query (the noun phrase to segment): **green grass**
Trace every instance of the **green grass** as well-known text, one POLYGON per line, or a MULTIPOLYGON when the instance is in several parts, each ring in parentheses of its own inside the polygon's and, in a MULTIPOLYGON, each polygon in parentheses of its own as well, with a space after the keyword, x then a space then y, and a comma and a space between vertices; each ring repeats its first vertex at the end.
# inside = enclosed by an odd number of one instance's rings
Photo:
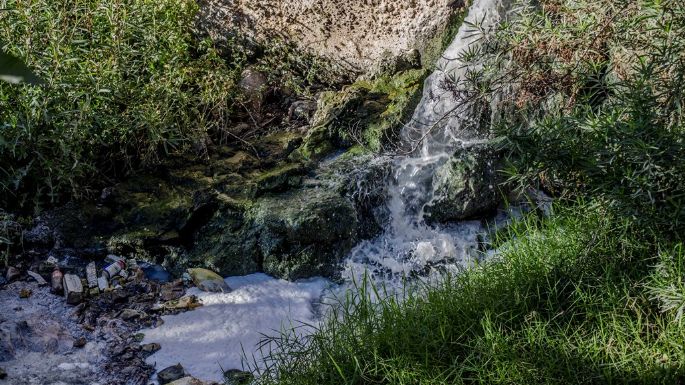
POLYGON ((676 308, 669 305, 685 299, 682 280, 685 257, 681 246, 660 250, 632 238, 630 225, 612 217, 598 207, 581 205, 570 208, 558 208, 552 218, 542 219, 530 216, 499 235, 497 241, 500 252, 496 260, 474 267, 436 287, 416 289, 401 301, 391 299, 373 304, 363 289, 341 304, 332 317, 310 338, 297 339, 287 335, 278 341, 286 350, 273 356, 272 367, 261 376, 262 384, 484 384, 611 383, 674 384, 685 379, 685 333, 676 308))

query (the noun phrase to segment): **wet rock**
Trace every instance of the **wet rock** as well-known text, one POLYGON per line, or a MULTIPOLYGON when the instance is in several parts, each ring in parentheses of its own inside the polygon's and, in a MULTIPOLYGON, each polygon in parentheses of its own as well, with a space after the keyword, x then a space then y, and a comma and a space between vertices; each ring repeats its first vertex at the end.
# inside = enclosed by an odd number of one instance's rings
POLYGON ((470 218, 486 212, 495 209, 500 201, 500 194, 497 189, 498 181, 496 167, 498 159, 492 148, 486 144, 478 144, 457 150, 450 160, 436 171, 433 177, 434 201, 426 208, 427 220, 434 222, 445 222, 470 218))
POLYGON ((357 233, 357 217, 355 208, 349 200, 335 192, 324 189, 309 188, 263 199, 252 213, 255 227, 259 235, 258 246, 262 256, 264 272, 281 278, 295 279, 319 275, 324 276, 331 276, 335 274, 337 264, 355 244, 357 233))
POLYGON ((221 205, 217 211, 206 225, 196 235, 193 241, 193 246, 189 253, 188 258, 185 262, 186 267, 199 266, 210 268, 218 272, 223 276, 252 274, 259 271, 259 252, 257 246, 257 230, 252 225, 247 212, 251 206, 251 201, 237 200, 226 195, 220 195, 221 205))
POLYGON ((4 369, 0 368, 0 380, 3 380, 7 378, 8 376, 8 375, 5 371, 4 369))
POLYGON ((296 121, 309 122, 313 116, 317 108, 316 102, 312 100, 298 100, 291 104, 288 113, 288 120, 292 122, 292 121, 296 121))
POLYGON ((159 381, 160 385, 164 385, 172 382, 182 378, 186 375, 183 367, 179 364, 172 366, 170 366, 160 371, 157 376, 159 381))
POLYGON ((75 348, 80 348, 84 347, 87 343, 87 341, 85 337, 80 337, 75 340, 74 339, 73 346, 75 348))
POLYGON ((222 292, 229 293, 231 290, 221 276, 209 270, 200 268, 190 268, 188 271, 195 286, 204 291, 215 292, 222 292))
POLYGON ((185 377, 184 377, 169 383, 168 385, 206 385, 205 383, 193 377, 187 376, 185 377))
POLYGON ((142 351, 148 354, 151 354, 156 352, 161 349, 161 346, 157 343, 150 343, 148 344, 142 345, 142 351))
POLYGON ((251 383, 254 379, 254 375, 252 373, 243 371, 236 369, 232 369, 224 372, 225 385, 247 385, 251 383))
POLYGON ((13 266, 9 266, 6 273, 6 281, 11 282, 20 277, 20 272, 17 268, 13 266))

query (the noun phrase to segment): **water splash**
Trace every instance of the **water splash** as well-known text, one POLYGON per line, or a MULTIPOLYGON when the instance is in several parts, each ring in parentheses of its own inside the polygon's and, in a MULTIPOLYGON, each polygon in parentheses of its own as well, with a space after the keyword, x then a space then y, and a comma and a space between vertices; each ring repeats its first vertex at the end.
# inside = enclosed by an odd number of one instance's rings
POLYGON ((458 270, 478 257, 477 249, 480 236, 485 231, 480 221, 468 221, 447 225, 428 225, 424 218, 425 209, 434 199, 432 180, 437 169, 448 161, 458 148, 484 142, 477 119, 469 102, 460 98, 454 88, 467 73, 480 67, 479 63, 465 63, 461 59, 466 51, 483 36, 473 31, 476 24, 480 30, 493 28, 501 21, 510 5, 507 0, 475 0, 469 10, 468 15, 453 41, 437 64, 435 72, 429 76, 424 85, 423 96, 410 123, 402 131, 402 141, 414 147, 410 154, 395 159, 392 164, 393 173, 388 183, 388 197, 387 202, 390 218, 383 234, 375 239, 363 242, 353 249, 345 263, 343 279, 360 282, 362 275, 368 274, 376 281, 397 281, 408 276, 430 277, 448 271, 458 270))

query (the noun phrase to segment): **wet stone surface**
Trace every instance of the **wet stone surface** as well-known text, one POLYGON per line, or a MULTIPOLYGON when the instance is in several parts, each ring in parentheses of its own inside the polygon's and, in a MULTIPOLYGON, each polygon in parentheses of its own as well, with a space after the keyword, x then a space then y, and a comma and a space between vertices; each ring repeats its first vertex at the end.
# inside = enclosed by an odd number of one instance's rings
POLYGON ((164 284, 132 276, 126 281, 121 281, 121 288, 91 295, 75 306, 68 305, 63 296, 51 293, 49 286, 41 286, 21 270, 14 282, 0 285, 0 369, 0 384, 27 385, 43 384, 134 385, 148 384, 155 368, 143 360, 161 348, 158 344, 148 344, 141 346, 142 336, 137 332, 141 329, 162 325, 161 315, 181 312, 199 305, 191 299, 180 302, 186 290, 181 279, 164 284), (170 300, 175 301, 173 306, 163 305, 170 300))

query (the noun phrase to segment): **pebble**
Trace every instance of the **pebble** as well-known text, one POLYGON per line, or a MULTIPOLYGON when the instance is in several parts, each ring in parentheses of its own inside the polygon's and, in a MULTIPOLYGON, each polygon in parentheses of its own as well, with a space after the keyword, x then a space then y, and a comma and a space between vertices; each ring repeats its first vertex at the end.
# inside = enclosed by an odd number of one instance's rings
POLYGON ((142 351, 146 353, 153 353, 161 349, 161 348, 160 344, 156 343, 150 343, 148 344, 142 345, 142 351))
POLYGON ((185 371, 181 364, 179 364, 167 367, 159 372, 157 376, 159 381, 160 385, 164 385, 172 382, 179 379, 183 378, 185 375, 185 371))
POLYGON ((246 385, 252 383, 254 376, 252 373, 236 369, 232 369, 224 372, 225 384, 228 385, 246 385))

